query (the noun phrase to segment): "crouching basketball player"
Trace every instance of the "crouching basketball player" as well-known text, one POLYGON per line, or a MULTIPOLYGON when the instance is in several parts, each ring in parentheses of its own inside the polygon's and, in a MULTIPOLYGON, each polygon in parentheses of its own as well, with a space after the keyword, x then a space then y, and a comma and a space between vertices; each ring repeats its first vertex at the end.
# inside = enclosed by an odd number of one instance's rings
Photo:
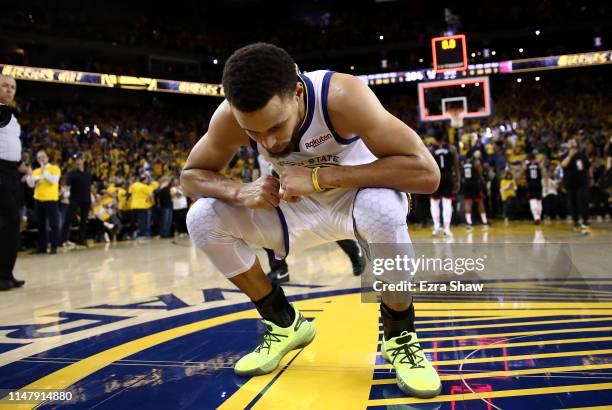
MULTIPOLYGON (((289 351, 308 345, 315 336, 315 327, 287 300, 280 285, 273 285, 262 270, 252 246, 260 246, 273 252, 280 258, 323 243, 346 239, 358 240, 365 244, 387 244, 399 254, 413 254, 406 224, 407 198, 405 192, 432 193, 438 188, 440 175, 436 162, 415 132, 384 109, 369 88, 355 77, 326 71, 299 73, 293 60, 284 50, 270 44, 256 43, 239 49, 227 61, 222 75, 226 99, 214 113, 207 132, 189 154, 181 178, 185 192, 198 199, 188 213, 187 224, 192 240, 221 272, 253 301, 267 328, 260 345, 235 364, 237 375, 254 376, 272 372, 289 351), (235 182, 219 174, 238 148, 249 144, 270 162, 279 177, 263 176, 251 183, 235 182)), ((425 398, 440 394, 440 379, 419 345, 414 326, 414 310, 411 297, 395 298, 383 293, 381 307, 384 329, 382 354, 396 369, 398 386, 408 394, 425 398)))

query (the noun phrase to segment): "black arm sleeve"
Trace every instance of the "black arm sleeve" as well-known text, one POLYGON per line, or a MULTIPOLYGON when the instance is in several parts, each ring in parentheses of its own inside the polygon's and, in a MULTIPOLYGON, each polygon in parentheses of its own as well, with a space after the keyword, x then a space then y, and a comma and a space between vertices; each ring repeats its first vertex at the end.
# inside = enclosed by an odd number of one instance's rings
POLYGON ((0 128, 6 127, 9 123, 11 120, 12 114, 11 110, 8 106, 4 105, 0 105, 0 128))

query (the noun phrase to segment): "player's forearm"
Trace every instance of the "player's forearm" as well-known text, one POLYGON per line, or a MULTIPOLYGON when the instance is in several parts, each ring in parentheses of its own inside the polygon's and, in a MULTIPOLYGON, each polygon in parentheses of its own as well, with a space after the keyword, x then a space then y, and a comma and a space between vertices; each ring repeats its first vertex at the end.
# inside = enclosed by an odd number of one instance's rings
POLYGON ((205 197, 212 197, 220 199, 230 203, 238 203, 238 193, 243 184, 226 177, 217 172, 200 169, 187 169, 182 171, 180 181, 184 194, 194 199, 205 197))
POLYGON ((319 183, 322 188, 349 188, 380 187, 396 189, 403 192, 420 193, 432 193, 437 189, 440 179, 440 172, 434 161, 417 156, 392 156, 379 159, 369 164, 350 166, 324 167, 319 170, 319 183))

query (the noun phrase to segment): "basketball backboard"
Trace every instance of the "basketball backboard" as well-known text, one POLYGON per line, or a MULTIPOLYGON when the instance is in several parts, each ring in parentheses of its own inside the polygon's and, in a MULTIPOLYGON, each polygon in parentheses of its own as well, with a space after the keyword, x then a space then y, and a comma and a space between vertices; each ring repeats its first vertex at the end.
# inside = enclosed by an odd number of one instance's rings
POLYGON ((418 84, 418 95, 420 120, 425 122, 451 120, 451 112, 462 111, 463 118, 477 118, 490 116, 492 112, 492 108, 489 81, 488 77, 473 77, 470 78, 429 82, 422 82, 418 84))

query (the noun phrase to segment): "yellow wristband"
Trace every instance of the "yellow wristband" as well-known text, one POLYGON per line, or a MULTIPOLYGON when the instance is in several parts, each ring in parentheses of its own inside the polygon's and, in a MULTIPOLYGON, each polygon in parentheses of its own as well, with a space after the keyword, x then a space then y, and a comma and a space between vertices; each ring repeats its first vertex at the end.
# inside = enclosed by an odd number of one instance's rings
POLYGON ((320 192, 324 191, 324 189, 320 187, 318 180, 318 174, 320 167, 316 167, 314 168, 313 168, 311 173, 312 181, 314 187, 316 192, 320 192))

